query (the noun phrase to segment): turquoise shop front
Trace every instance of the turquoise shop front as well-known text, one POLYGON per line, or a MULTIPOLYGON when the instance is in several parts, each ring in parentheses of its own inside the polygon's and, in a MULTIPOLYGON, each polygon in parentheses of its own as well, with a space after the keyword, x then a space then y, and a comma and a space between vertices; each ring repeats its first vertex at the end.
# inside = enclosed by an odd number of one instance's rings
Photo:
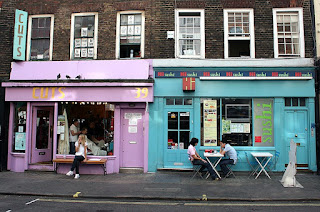
POLYGON ((220 140, 228 140, 238 153, 238 161, 233 170, 240 171, 249 171, 250 167, 247 162, 246 153, 249 160, 255 160, 249 152, 269 152, 275 155, 276 151, 281 153, 273 171, 284 171, 288 162, 288 156, 289 144, 291 140, 297 143, 297 168, 316 171, 315 104, 314 67, 298 67, 276 68, 257 67, 243 68, 214 67, 184 68, 154 67, 155 73, 154 102, 149 105, 150 114, 149 137, 149 172, 154 172, 160 169, 189 169, 193 167, 188 159, 187 150, 190 140, 193 136, 199 139, 197 150, 202 156, 205 150, 212 149, 219 150, 220 140))

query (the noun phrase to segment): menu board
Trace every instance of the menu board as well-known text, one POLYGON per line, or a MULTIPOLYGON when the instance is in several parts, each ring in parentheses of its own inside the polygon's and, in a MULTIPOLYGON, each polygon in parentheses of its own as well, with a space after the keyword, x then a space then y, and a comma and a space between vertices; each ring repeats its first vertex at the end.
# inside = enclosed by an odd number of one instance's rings
POLYGON ((203 112, 204 134, 204 146, 217 146, 217 100, 204 100, 203 103, 203 112))
POLYGON ((250 123, 231 123, 230 128, 231 133, 250 133, 250 123))

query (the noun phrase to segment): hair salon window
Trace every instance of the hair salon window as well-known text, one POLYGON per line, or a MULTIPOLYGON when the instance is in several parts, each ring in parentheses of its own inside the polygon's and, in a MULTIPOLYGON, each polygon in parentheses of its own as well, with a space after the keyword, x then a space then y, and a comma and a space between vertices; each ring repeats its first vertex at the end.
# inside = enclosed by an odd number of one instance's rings
POLYGON ((26 136, 26 127, 27 107, 27 103, 25 102, 15 102, 14 105, 15 110, 14 114, 13 129, 13 142, 12 151, 15 152, 25 152, 26 136))
POLYGON ((73 123, 73 120, 78 120, 79 122, 78 131, 80 131, 87 136, 88 150, 88 155, 102 156, 113 155, 114 143, 114 105, 109 103, 101 102, 60 102, 59 105, 58 128, 57 132, 58 136, 58 141, 57 154, 69 154, 69 137, 70 133, 69 131, 70 127, 73 123))
POLYGON ((72 14, 71 21, 71 27, 70 50, 70 59, 78 60, 81 59, 96 59, 97 57, 98 22, 98 13, 78 13, 72 14))
POLYGON ((117 22, 117 30, 116 53, 116 58, 131 58, 129 59, 138 58, 144 58, 144 22, 145 18, 144 16, 144 12, 140 11, 125 11, 118 13, 117 22))

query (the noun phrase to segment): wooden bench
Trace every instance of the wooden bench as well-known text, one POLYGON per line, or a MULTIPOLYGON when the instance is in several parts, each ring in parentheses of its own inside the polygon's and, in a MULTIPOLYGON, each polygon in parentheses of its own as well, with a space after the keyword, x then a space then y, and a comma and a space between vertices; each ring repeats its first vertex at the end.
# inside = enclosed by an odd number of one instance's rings
MULTIPOLYGON (((81 164, 85 164, 89 165, 92 164, 97 165, 101 165, 103 169, 104 174, 105 176, 107 172, 107 168, 106 165, 107 159, 98 159, 100 160, 92 159, 88 159, 86 162, 82 161, 81 164)), ((54 170, 56 174, 59 164, 71 164, 73 163, 73 159, 55 158, 57 159, 53 159, 54 166, 54 170)))

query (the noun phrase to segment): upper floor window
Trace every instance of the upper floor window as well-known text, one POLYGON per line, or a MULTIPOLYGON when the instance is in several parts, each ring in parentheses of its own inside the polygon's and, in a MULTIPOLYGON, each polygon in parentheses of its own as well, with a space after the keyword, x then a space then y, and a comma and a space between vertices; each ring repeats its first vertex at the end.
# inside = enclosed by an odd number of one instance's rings
POLYGON ((191 9, 187 10, 177 9, 176 12, 176 57, 181 58, 205 58, 205 40, 204 19, 204 10, 199 10, 191 9))
POLYGON ((232 58, 236 57, 241 58, 255 58, 254 31, 254 18, 252 9, 231 9, 233 10, 225 9, 224 12, 224 36, 225 58, 232 58))
POLYGON ((27 56, 27 60, 52 60, 53 38, 54 15, 32 15, 30 16, 29 17, 28 35, 27 56))
POLYGON ((71 27, 70 50, 70 59, 97 59, 97 41, 98 35, 97 37, 98 31, 98 13, 78 13, 76 14, 72 14, 71 21, 71 27))
POLYGON ((274 34, 274 52, 275 58, 282 57, 304 57, 304 41, 303 18, 303 13, 302 8, 289 8, 287 9, 273 9, 274 34))
POLYGON ((116 53, 116 58, 144 58, 144 20, 145 22, 144 12, 140 11, 126 11, 124 12, 119 12, 117 16, 117 30, 116 53))

